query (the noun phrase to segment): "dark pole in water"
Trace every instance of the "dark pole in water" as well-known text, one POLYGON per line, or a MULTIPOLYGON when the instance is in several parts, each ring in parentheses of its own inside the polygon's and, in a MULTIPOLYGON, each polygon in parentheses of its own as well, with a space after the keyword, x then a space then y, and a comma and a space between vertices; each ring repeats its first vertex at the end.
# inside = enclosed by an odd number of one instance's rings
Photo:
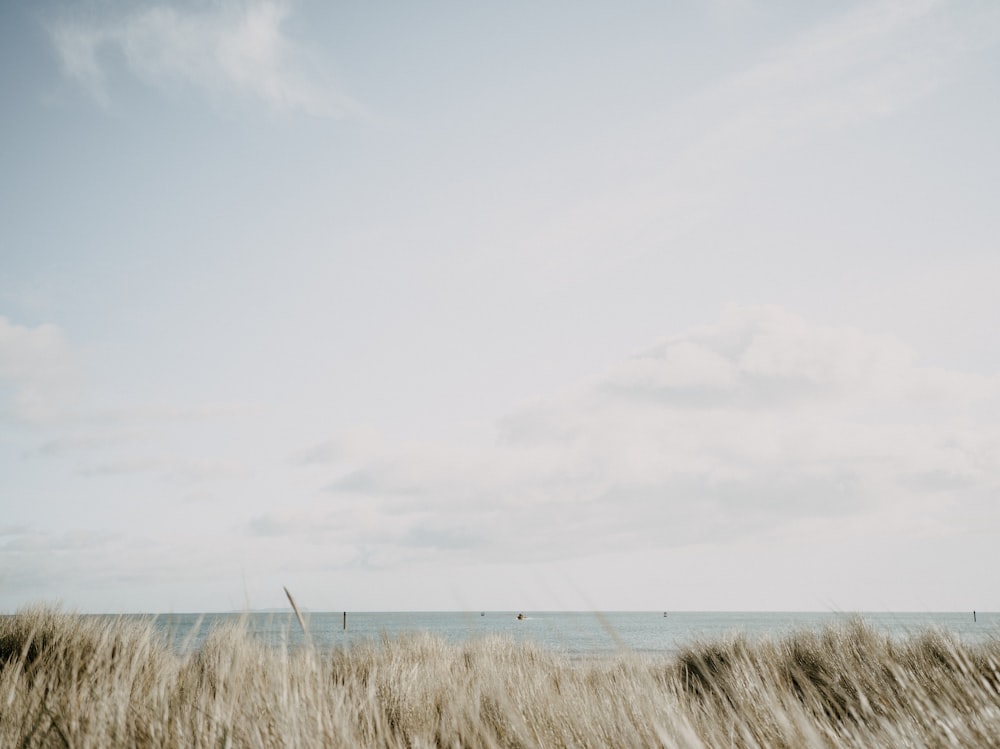
POLYGON ((974 622, 976 622, 976 613, 974 609, 973 614, 974 622))
POLYGON ((347 627, 347 614, 346 610, 343 614, 343 630, 346 631, 347 627))

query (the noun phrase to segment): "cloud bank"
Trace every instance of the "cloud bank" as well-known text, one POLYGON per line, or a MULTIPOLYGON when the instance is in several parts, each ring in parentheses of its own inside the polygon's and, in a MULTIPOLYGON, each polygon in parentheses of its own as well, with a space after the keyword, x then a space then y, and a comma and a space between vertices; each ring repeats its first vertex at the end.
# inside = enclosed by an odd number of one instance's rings
POLYGON ((47 27, 66 75, 82 84, 98 100, 107 104, 111 98, 109 78, 119 56, 128 72, 147 84, 162 87, 180 82, 211 96, 239 96, 254 99, 277 111, 295 111, 319 117, 337 118, 361 115, 362 106, 332 83, 324 63, 285 33, 282 26, 291 9, 287 3, 265 1, 244 3, 213 3, 196 10, 157 4, 136 9, 129 6, 71 18, 67 13, 47 27))
MULTIPOLYGON (((1000 525, 1000 382, 997 377, 923 366, 906 344, 851 327, 817 325, 774 305, 728 308, 717 322, 685 330, 553 395, 523 404, 495 423, 494 439, 475 443, 396 444, 365 427, 286 451, 269 464, 238 451, 209 460, 202 454, 139 453, 116 432, 75 432, 30 459, 64 454, 86 460, 73 475, 87 478, 73 488, 97 508, 126 507, 101 496, 104 482, 136 481, 134 501, 159 518, 155 527, 125 528, 109 515, 46 530, 15 518, 0 530, 0 576, 8 590, 62 596, 84 584, 111 611, 136 594, 154 608, 187 592, 191 580, 205 586, 189 606, 219 607, 211 591, 231 587, 244 576, 273 587, 309 578, 320 601, 330 580, 381 580, 404 575, 397 598, 416 580, 469 580, 479 571, 507 569, 490 578, 509 587, 511 564, 528 571, 568 568, 607 580, 603 594, 614 598, 614 575, 627 574, 629 560, 673 555, 709 563, 733 549, 766 550, 778 570, 783 548, 878 562, 892 544, 912 556, 921 547, 958 550, 978 547, 977 534, 1000 525), (209 499, 178 513, 177 494, 197 488, 209 499), (110 440, 108 458, 89 438, 110 440), (222 481, 224 497, 214 497, 207 485, 222 481), (618 572, 599 572, 611 558, 618 572)), ((24 328, 0 319, 0 376, 19 387, 61 370, 65 344, 55 328, 24 328)), ((360 582, 350 595, 375 608, 387 604, 360 582)), ((212 445, 229 434, 212 430, 212 445)))
POLYGON ((381 567, 442 556, 464 562, 492 562, 511 557, 540 562, 637 549, 674 547, 794 533, 803 527, 834 534, 903 533, 921 535, 970 531, 981 501, 1000 488, 1000 430, 995 426, 1000 394, 998 378, 920 366, 901 342, 850 328, 812 325, 779 307, 731 307, 720 321, 668 339, 559 395, 522 406, 499 423, 497 443, 486 446, 417 445, 367 461, 333 480, 325 502, 254 518, 249 531, 270 537, 288 535, 364 551, 366 563, 381 567))

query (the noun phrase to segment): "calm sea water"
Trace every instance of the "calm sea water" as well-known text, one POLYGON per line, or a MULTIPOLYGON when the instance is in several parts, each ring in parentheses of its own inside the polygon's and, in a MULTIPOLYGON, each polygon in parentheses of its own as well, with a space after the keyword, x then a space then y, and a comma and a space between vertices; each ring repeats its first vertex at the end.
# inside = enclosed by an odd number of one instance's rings
MULTIPOLYGON (((667 612, 556 612, 523 612, 526 618, 519 620, 516 612, 348 612, 346 630, 342 613, 308 613, 305 617, 313 644, 322 649, 346 647, 361 641, 427 631, 453 643, 494 635, 505 635, 519 641, 531 641, 574 658, 599 657, 623 652, 668 656, 696 640, 716 639, 740 632, 753 638, 772 637, 803 629, 815 629, 858 615, 874 627, 900 638, 933 628, 952 632, 966 642, 978 642, 1000 637, 1000 613, 978 611, 974 622, 972 612, 948 613, 863 613, 857 614, 798 612, 667 612)), ((297 646, 303 642, 301 630, 293 614, 254 613, 246 614, 173 614, 156 616, 156 626, 170 635, 178 651, 197 648, 211 629, 220 624, 243 621, 252 634, 275 646, 297 646)))

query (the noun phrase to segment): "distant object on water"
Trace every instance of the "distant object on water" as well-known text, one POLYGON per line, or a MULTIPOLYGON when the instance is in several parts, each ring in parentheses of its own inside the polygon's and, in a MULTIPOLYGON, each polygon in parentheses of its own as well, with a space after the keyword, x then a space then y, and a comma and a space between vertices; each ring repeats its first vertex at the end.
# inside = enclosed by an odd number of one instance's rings
POLYGON ((516 618, 519 620, 521 620, 525 619, 525 617, 523 613, 519 613, 516 618))
POLYGON ((663 617, 666 618, 668 617, 668 612, 663 612, 663 617))

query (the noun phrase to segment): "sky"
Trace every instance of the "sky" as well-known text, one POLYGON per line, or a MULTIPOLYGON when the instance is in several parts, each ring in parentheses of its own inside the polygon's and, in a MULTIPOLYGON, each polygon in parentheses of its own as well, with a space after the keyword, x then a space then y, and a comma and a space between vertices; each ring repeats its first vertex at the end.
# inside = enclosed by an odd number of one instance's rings
POLYGON ((42 1, 0 5, 0 612, 42 602, 84 612, 228 611, 286 606, 283 586, 312 611, 497 610, 1000 610, 995 551, 1000 547, 1000 95, 1000 7, 993 0, 573 2, 365 3, 282 0, 42 1))

